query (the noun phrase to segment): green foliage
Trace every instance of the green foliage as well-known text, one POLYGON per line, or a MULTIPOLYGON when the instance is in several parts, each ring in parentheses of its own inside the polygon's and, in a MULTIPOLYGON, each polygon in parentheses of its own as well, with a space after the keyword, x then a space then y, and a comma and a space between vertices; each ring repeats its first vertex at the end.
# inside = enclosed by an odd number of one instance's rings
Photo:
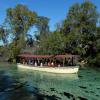
POLYGON ((7 37, 8 37, 9 34, 7 29, 4 28, 4 26, 1 26, 0 29, 0 39, 3 43, 3 44, 7 45, 8 41, 7 37))
POLYGON ((25 41, 26 43, 25 39, 27 35, 27 33, 30 28, 31 27, 36 23, 36 19, 37 15, 36 12, 33 12, 29 10, 26 6, 22 5, 18 4, 20 5, 18 5, 14 8, 8 8, 7 10, 6 25, 7 23, 11 31, 13 38, 13 40, 11 41, 16 42, 16 46, 18 47, 21 46, 19 47, 24 47, 25 45, 25 41))
POLYGON ((82 58, 87 60, 89 62, 87 63, 92 63, 92 64, 97 62, 98 61, 98 57, 100 49, 100 28, 98 27, 97 26, 99 15, 96 9, 96 6, 90 2, 88 1, 85 2, 81 4, 79 4, 77 3, 71 6, 68 12, 68 14, 66 18, 63 22, 61 30, 61 33, 65 35, 66 39, 66 48, 66 52, 68 52, 81 55, 82 58))
POLYGON ((100 53, 97 53, 97 54, 94 58, 90 57, 87 58, 88 64, 92 66, 100 67, 100 53))
POLYGON ((47 17, 39 16, 36 18, 36 26, 39 31, 40 36, 41 35, 45 35, 49 32, 49 28, 48 24, 49 20, 47 17))
POLYGON ((39 46, 40 46, 39 50, 39 54, 41 52, 43 54, 61 54, 64 49, 64 39, 63 35, 56 31, 55 32, 49 33, 48 36, 44 36, 41 38, 39 46))
POLYGON ((70 38, 68 37, 75 37, 70 40, 74 42, 73 45, 70 46, 78 46, 79 48, 79 44, 80 46, 81 44, 83 49, 87 44, 88 46, 88 44, 91 40, 92 42, 95 41, 96 26, 98 18, 98 14, 96 10, 96 8, 93 3, 86 1, 88 2, 81 3, 83 4, 78 4, 78 3, 73 5, 69 10, 68 14, 66 18, 63 23, 61 32, 64 33, 68 41, 70 38))
POLYGON ((25 34, 28 30, 30 27, 31 26, 36 22, 35 19, 36 21, 37 14, 36 13, 29 10, 26 6, 22 5, 18 5, 14 8, 11 8, 7 9, 7 21, 9 24, 10 25, 11 25, 12 32, 15 34, 16 34, 17 38, 21 33, 24 33, 25 34))
MULTIPOLYGON (((35 25, 40 33, 39 35, 42 35, 40 34, 45 35, 43 34, 49 31, 48 23, 49 19, 46 17, 44 17, 38 16, 36 12, 31 11, 27 8, 28 7, 20 4, 18 5, 14 8, 8 8, 7 11, 7 15, 5 21, 5 22, 8 27, 10 31, 9 33, 11 34, 12 38, 11 45, 10 43, 8 48, 5 48, 9 50, 9 53, 5 54, 9 57, 7 58, 16 58, 16 57, 25 46, 28 45, 33 46, 33 41, 34 41, 31 35, 30 37, 28 33, 27 35, 27 33, 31 27, 35 25)), ((2 33, 0 36, 1 38, 1 35, 5 35, 4 34, 3 32, 5 31, 2 32, 2 30, 0 30, 0 33, 2 33)), ((7 39, 3 36, 4 38, 2 39, 7 39)))

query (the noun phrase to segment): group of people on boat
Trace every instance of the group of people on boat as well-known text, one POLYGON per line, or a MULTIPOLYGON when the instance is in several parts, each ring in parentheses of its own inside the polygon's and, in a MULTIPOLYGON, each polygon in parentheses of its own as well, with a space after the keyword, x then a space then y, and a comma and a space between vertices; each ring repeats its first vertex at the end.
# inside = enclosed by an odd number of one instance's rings
POLYGON ((21 58, 20 63, 25 64, 32 65, 36 67, 37 66, 42 66, 40 67, 45 66, 51 66, 52 67, 57 66, 61 66, 61 65, 60 61, 59 63, 57 63, 53 61, 47 61, 37 60, 27 59, 29 60, 22 59, 21 58))
POLYGON ((67 55, 39 55, 25 54, 21 54, 18 56, 20 60, 19 63, 26 64, 34 66, 41 66, 42 67, 43 66, 56 67, 59 66, 57 67, 63 66, 61 67, 66 66, 72 66, 76 64, 77 60, 77 55, 65 54, 67 55))
POLYGON ((37 66, 42 66, 40 67, 47 66, 52 67, 57 66, 55 67, 60 67, 65 65, 72 65, 71 60, 72 59, 67 59, 69 60, 65 61, 64 65, 63 64, 63 62, 56 59, 53 61, 54 60, 44 59, 40 60, 34 59, 20 59, 20 63, 25 64, 31 65, 36 67, 37 66))

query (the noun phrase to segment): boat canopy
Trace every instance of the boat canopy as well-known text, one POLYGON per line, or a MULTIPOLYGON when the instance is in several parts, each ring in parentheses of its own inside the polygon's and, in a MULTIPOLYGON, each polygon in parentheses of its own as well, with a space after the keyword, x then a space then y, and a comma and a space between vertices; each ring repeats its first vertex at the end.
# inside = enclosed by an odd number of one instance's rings
POLYGON ((62 58, 62 59, 75 57, 78 55, 64 54, 66 55, 39 55, 27 54, 21 54, 19 55, 18 56, 18 57, 23 58, 62 58))
POLYGON ((52 55, 39 55, 27 54, 21 54, 19 55, 18 56, 18 57, 27 58, 52 58, 54 56, 52 55))

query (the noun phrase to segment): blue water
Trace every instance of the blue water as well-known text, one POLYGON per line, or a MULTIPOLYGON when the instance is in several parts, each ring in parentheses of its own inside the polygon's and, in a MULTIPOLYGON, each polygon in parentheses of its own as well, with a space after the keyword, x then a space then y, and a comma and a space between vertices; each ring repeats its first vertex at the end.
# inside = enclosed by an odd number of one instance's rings
POLYGON ((95 70, 91 68, 87 68, 81 69, 79 70, 78 74, 60 74, 62 75, 57 74, 53 74, 41 72, 28 70, 22 69, 18 69, 14 66, 4 66, 0 67, 0 100, 100 100, 100 72, 99 70, 95 70))

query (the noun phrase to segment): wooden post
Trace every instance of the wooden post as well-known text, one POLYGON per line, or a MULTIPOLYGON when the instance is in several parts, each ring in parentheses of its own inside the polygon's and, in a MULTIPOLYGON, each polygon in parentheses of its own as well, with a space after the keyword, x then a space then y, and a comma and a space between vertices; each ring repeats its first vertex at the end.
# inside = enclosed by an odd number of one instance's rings
POLYGON ((40 65, 40 61, 38 57, 37 60, 37 65, 40 65))
POLYGON ((72 58, 72 67, 73 65, 73 56, 72 58))
POLYGON ((63 68, 65 64, 65 57, 63 60, 63 68))

